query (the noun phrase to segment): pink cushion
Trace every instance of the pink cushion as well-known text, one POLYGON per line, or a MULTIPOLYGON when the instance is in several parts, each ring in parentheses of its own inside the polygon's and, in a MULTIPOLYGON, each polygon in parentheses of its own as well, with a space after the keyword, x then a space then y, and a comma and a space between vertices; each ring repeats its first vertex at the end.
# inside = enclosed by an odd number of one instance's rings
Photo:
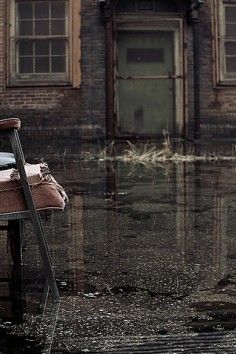
MULTIPOLYGON (((34 165, 26 164, 25 167, 28 181, 31 188, 33 199, 38 210, 55 209, 59 209, 63 210, 67 201, 67 196, 64 190, 55 180, 50 173, 47 166, 43 163, 34 165)), ((0 171, 0 214, 9 213, 15 213, 27 210, 27 206, 25 200, 18 171, 14 169, 10 169, 6 170, 0 171)))

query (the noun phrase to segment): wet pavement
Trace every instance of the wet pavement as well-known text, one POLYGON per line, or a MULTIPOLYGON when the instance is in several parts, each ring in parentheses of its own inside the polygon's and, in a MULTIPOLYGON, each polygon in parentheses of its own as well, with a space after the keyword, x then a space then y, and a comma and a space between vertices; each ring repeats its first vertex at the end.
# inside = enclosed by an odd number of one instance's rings
POLYGON ((49 301, 44 302, 44 285, 45 281, 37 246, 30 223, 26 223, 23 244, 23 266, 14 264, 14 240, 8 238, 4 228, 0 229, 1 238, 0 257, 0 353, 93 353, 97 352, 134 353, 236 353, 235 329, 236 325, 236 275, 235 271, 236 259, 236 162, 169 163, 148 167, 120 162, 104 161, 82 161, 74 154, 69 155, 64 145, 57 154, 47 156, 47 149, 32 152, 29 158, 36 155, 50 161, 50 168, 58 182, 62 184, 69 196, 69 203, 63 213, 57 212, 51 215, 43 215, 43 220, 52 255, 56 275, 62 298, 58 308, 49 301))

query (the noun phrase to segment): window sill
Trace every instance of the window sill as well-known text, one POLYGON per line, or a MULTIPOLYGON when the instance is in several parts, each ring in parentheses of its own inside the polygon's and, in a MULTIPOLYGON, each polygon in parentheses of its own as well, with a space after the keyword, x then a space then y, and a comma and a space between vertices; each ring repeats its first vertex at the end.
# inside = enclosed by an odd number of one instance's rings
POLYGON ((236 87, 236 79, 230 79, 228 80, 218 81, 216 84, 216 88, 227 88, 236 87))
POLYGON ((55 81, 21 81, 17 80, 15 81, 13 80, 7 84, 7 88, 26 87, 72 87, 72 83, 68 81, 69 82, 55 81))

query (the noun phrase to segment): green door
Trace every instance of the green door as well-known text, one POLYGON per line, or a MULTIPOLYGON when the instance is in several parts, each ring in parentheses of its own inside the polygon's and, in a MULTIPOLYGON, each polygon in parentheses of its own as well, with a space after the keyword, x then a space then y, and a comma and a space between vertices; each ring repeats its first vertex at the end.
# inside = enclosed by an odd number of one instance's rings
POLYGON ((174 74, 174 31, 118 31, 117 44, 117 88, 116 93, 118 125, 118 130, 121 134, 156 135, 161 135, 164 130, 174 133, 174 87, 175 83, 174 74))

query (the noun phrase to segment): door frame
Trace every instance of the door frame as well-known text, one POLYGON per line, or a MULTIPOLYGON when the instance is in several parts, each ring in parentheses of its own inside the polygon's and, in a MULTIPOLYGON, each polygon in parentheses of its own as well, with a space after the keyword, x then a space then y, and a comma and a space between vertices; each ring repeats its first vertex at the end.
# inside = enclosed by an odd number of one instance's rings
MULTIPOLYGON (((183 20, 180 18, 154 18, 149 15, 139 19, 129 16, 116 17, 114 24, 113 49, 113 96, 113 118, 114 136, 127 138, 127 136, 123 134, 119 135, 117 127, 118 127, 117 99, 117 72, 116 68, 117 62, 117 47, 116 43, 117 36, 120 31, 153 31, 151 32, 160 31, 173 31, 174 37, 174 62, 175 72, 173 76, 174 84, 174 123, 175 131, 173 135, 179 136, 183 134, 185 129, 184 94, 184 59, 183 50, 184 52, 183 43, 183 20)), ((137 134, 137 136, 143 137, 141 136, 137 134)))

